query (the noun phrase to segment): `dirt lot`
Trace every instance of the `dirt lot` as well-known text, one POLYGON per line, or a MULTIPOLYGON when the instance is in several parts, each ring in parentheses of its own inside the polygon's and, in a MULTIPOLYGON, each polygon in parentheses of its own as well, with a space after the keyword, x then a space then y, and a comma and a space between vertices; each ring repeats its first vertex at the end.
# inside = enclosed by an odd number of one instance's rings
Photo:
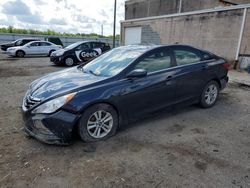
POLYGON ((44 74, 63 68, 52 66, 48 58, 27 58, 19 59, 9 58, 5 59, 6 55, 0 54, 0 87, 1 91, 0 112, 0 187, 7 187, 139 187, 250 187, 250 90, 246 88, 240 88, 231 84, 221 93, 220 98, 216 106, 210 109, 201 109, 195 106, 154 115, 154 116, 131 124, 121 131, 114 137, 106 141, 93 144, 82 143, 79 138, 75 138, 73 144, 67 147, 47 145, 26 137, 21 130, 23 125, 20 113, 21 100, 30 82, 44 74))

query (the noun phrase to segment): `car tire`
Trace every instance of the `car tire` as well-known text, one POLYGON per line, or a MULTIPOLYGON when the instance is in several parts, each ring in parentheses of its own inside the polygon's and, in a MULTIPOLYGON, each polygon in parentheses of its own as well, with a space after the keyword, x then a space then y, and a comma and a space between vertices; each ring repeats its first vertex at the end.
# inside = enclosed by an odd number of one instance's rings
POLYGON ((54 50, 50 50, 52 51, 49 51, 48 57, 50 57, 52 52, 56 51, 54 50))
POLYGON ((75 63, 74 58, 72 57, 66 57, 64 61, 64 64, 69 67, 73 66, 75 63))
POLYGON ((107 104, 104 104, 100 103, 102 104, 97 104, 90 107, 86 110, 84 112, 83 116, 80 118, 78 126, 78 131, 81 138, 84 142, 92 142, 104 140, 112 136, 116 133, 118 126, 118 115, 115 109, 111 106, 107 104))
POLYGON ((25 56, 25 52, 21 50, 18 50, 16 53, 16 57, 17 57, 21 58, 25 56))
POLYGON ((209 82, 208 82, 204 88, 201 96, 200 103, 201 107, 205 108, 209 108, 215 105, 216 102, 218 98, 219 94, 219 86, 217 82, 213 80, 209 82))

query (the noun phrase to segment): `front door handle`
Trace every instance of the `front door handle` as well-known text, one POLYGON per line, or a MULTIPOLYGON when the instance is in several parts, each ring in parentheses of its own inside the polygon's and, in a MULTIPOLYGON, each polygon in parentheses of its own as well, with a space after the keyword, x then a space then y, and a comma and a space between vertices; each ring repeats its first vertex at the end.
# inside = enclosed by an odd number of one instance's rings
POLYGON ((172 78, 172 76, 168 76, 166 80, 167 81, 171 80, 172 78))
POLYGON ((173 83, 171 80, 172 80, 173 76, 167 76, 165 83, 167 86, 174 84, 173 83))

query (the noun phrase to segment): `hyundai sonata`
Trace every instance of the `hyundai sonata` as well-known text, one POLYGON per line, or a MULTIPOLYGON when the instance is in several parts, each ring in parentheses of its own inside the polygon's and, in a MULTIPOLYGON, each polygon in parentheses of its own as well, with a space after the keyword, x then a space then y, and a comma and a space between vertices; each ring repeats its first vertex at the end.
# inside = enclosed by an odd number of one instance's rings
POLYGON ((202 107, 207 108, 212 107, 218 99, 219 91, 225 87, 228 80, 227 74, 229 65, 224 59, 209 52, 185 45, 153 46, 146 46, 134 45, 116 48, 104 54, 85 65, 81 65, 61 71, 49 74, 31 83, 27 92, 24 98, 22 107, 25 124, 25 131, 30 135, 46 143, 55 143, 66 144, 70 142, 72 136, 73 130, 77 131, 83 141, 88 142, 103 140, 115 134, 119 127, 129 122, 132 118, 136 118, 144 116, 149 113, 182 103, 188 104, 199 103, 202 107))

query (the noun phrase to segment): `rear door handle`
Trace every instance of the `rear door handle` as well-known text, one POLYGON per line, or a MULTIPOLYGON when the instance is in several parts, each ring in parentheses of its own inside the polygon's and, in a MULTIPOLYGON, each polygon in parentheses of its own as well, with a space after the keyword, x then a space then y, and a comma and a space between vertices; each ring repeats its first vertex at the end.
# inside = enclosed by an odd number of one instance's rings
POLYGON ((204 70, 208 68, 208 65, 202 65, 202 69, 204 70))

